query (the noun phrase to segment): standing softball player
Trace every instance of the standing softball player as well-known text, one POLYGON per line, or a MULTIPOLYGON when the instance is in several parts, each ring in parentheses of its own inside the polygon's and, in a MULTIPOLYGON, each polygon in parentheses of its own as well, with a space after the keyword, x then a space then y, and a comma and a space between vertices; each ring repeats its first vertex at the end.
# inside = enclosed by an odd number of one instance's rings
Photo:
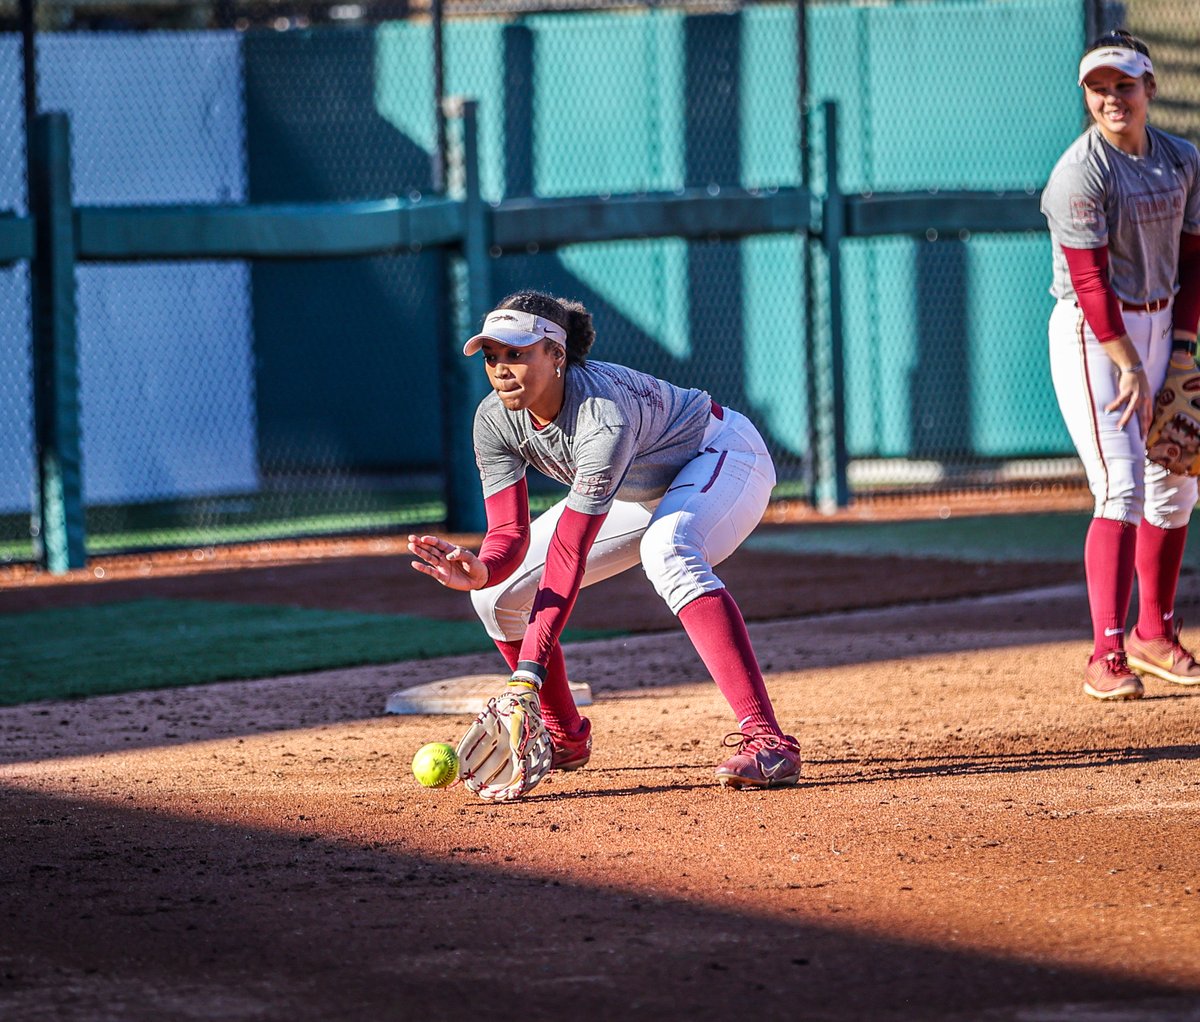
POLYGON ((1096 699, 1131 699, 1143 696, 1143 683, 1134 671, 1183 685, 1200 684, 1200 665, 1180 643, 1174 604, 1189 519, 1197 499, 1197 479, 1146 460, 1146 441, 1153 401, 1169 373, 1194 369, 1197 322, 1200 317, 1200 156, 1193 145, 1147 124, 1149 104, 1158 90, 1147 45, 1127 32, 1116 30, 1093 42, 1081 60, 1078 79, 1092 123, 1058 160, 1042 196, 1042 210, 1048 220, 1054 250, 1052 293, 1057 300, 1049 323, 1050 361, 1057 400, 1086 472, 1096 505, 1083 552, 1095 647, 1085 671, 1083 691, 1096 699), (1127 638, 1124 631, 1136 572, 1139 588, 1137 625, 1127 638))
MULTIPOLYGON (((739 729, 725 741, 737 751, 715 770, 722 786, 762 788, 796 784, 801 770, 798 743, 779 726, 738 605, 712 569, 738 547, 760 521, 776 479, 772 460, 758 431, 745 416, 715 403, 704 391, 681 388, 623 366, 587 359, 595 337, 591 316, 582 305, 530 290, 505 298, 462 349, 467 357, 481 350, 492 391, 481 403, 475 416, 474 449, 482 480, 488 527, 478 555, 435 536, 409 536, 413 567, 452 589, 470 590, 474 607, 512 672, 509 689, 538 692, 533 712, 540 713, 550 740, 553 769, 572 770, 587 764, 591 750, 591 724, 574 706, 559 638, 581 589, 641 563, 656 591, 677 616, 734 714, 739 729), (525 474, 529 465, 571 488, 567 497, 531 523, 525 474)), ((511 798, 525 790, 511 784, 486 797, 511 798)))

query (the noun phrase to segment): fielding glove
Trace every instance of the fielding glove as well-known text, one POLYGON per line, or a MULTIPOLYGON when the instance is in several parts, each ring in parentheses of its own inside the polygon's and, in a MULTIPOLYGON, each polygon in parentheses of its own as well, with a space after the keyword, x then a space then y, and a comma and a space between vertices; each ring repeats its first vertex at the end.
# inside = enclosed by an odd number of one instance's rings
POLYGON ((1189 366, 1183 367, 1171 363, 1163 386, 1156 398, 1152 422, 1147 435, 1147 459, 1163 466, 1173 473, 1194 476, 1200 475, 1200 370, 1193 359, 1189 359, 1189 366))
POLYGON ((491 801, 511 801, 530 791, 550 770, 553 752, 550 738, 544 726, 537 687, 531 679, 514 676, 501 694, 491 699, 458 744, 460 778, 466 787, 483 799, 491 801))

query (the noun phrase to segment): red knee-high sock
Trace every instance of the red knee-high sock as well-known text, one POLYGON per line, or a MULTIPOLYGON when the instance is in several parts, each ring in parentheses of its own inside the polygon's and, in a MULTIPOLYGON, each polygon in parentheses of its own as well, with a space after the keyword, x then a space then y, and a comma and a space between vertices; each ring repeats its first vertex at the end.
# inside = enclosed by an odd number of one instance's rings
POLYGON ((735 714, 744 733, 770 732, 777 735, 781 733, 740 609, 726 589, 701 595, 686 605, 677 615, 710 674, 735 714))
POLYGON ((1094 660, 1123 647, 1124 628, 1132 593, 1138 530, 1133 524, 1095 517, 1090 524, 1085 543, 1085 567, 1088 595, 1094 634, 1094 660))
POLYGON ((1162 529, 1143 520, 1137 528, 1136 569, 1139 589, 1137 634, 1146 639, 1172 636, 1175 595, 1186 542, 1187 526, 1173 529, 1162 529))
MULTIPOLYGON (((556 642, 552 649, 545 679, 540 690, 539 697, 544 721, 548 730, 556 734, 576 735, 583 724, 569 687, 566 665, 560 644, 556 642)), ((515 671, 522 643, 494 640, 510 669, 515 671)))

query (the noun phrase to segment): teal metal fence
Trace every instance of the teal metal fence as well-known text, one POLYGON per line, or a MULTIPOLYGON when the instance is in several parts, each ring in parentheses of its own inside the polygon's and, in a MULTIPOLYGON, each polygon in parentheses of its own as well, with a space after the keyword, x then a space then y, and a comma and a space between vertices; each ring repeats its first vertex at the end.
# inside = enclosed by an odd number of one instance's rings
MULTIPOLYGON (((0 404, 0 451, 14 450, 13 468, 0 470, 0 559, 40 558, 56 570, 103 551, 322 533, 395 530, 448 516, 452 525, 477 527, 481 511, 462 419, 480 382, 453 353, 454 340, 503 292, 531 284, 583 299, 596 313, 597 354, 708 389, 762 423, 780 467, 779 498, 832 505, 895 493, 1079 478, 1044 369, 1049 252, 1036 197, 1053 161, 1082 123, 1072 73, 1088 24, 1116 14, 1071 0, 913 4, 754 4, 715 12, 660 6, 605 12, 449 15, 441 35, 445 92, 478 98, 449 116, 450 153, 442 154, 433 25, 427 19, 283 30, 38 35, 40 106, 67 114, 43 129, 70 144, 68 222, 60 248, 37 250, 17 160, 0 172, 0 294, 0 353, 13 398, 0 404), (53 485, 54 424, 34 412, 35 380, 59 379, 42 363, 45 323, 28 310, 59 307, 75 286, 79 492, 53 485), (1001 131, 995 89, 1002 79, 1021 130, 1001 131), (1004 39, 1021 39, 1019 75, 1004 39)), ((0 89, 0 132, 22 153, 17 41, 0 38, 13 96, 0 89)), ((1186 126, 1187 101, 1169 109, 1186 126)))

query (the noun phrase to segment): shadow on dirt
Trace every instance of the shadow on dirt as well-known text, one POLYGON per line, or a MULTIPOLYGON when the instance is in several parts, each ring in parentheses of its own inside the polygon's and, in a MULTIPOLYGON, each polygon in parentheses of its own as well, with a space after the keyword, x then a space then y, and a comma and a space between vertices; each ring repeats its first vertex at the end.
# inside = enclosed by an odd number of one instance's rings
POLYGON ((436 1018, 729 1021, 734 1018, 839 1020, 890 1019, 1138 1018, 1139 1022, 1184 1017, 1196 993, 1112 974, 910 943, 804 918, 762 918, 628 889, 585 886, 547 876, 411 855, 397 841, 387 847, 310 831, 284 832, 9 789, 0 821, 4 858, 0 913, 9 922, 0 935, 0 1013, 11 1022, 50 1018, 66 1022, 110 1018, 133 1022, 171 1018, 368 1020, 436 1018))
POLYGON ((1190 762, 1200 760, 1200 745, 1171 745, 1145 748, 1092 748, 951 756, 924 756, 889 759, 874 757, 855 759, 812 760, 809 765, 817 769, 843 766, 849 769, 848 776, 826 775, 816 780, 802 780, 802 786, 811 787, 896 781, 926 777, 956 777, 974 775, 1018 774, 1158 762, 1190 762))
MULTIPOLYGON (((818 777, 802 776, 797 788, 819 789, 836 786, 873 784, 932 777, 1018 774, 1161 762, 1191 762, 1200 760, 1200 745, 1171 745, 1146 748, 1093 748, 952 756, 920 756, 897 758, 866 757, 855 759, 808 758, 804 763, 807 773, 817 772, 818 777)), ((537 791, 523 797, 522 802, 583 800, 662 792, 709 791, 713 782, 691 783, 677 780, 666 784, 619 784, 587 790, 563 791, 542 794, 537 791)), ((644 774, 659 777, 671 770, 711 772, 712 762, 698 760, 693 762, 627 767, 589 768, 588 773, 594 777, 610 776, 618 782, 628 775, 644 774)))

